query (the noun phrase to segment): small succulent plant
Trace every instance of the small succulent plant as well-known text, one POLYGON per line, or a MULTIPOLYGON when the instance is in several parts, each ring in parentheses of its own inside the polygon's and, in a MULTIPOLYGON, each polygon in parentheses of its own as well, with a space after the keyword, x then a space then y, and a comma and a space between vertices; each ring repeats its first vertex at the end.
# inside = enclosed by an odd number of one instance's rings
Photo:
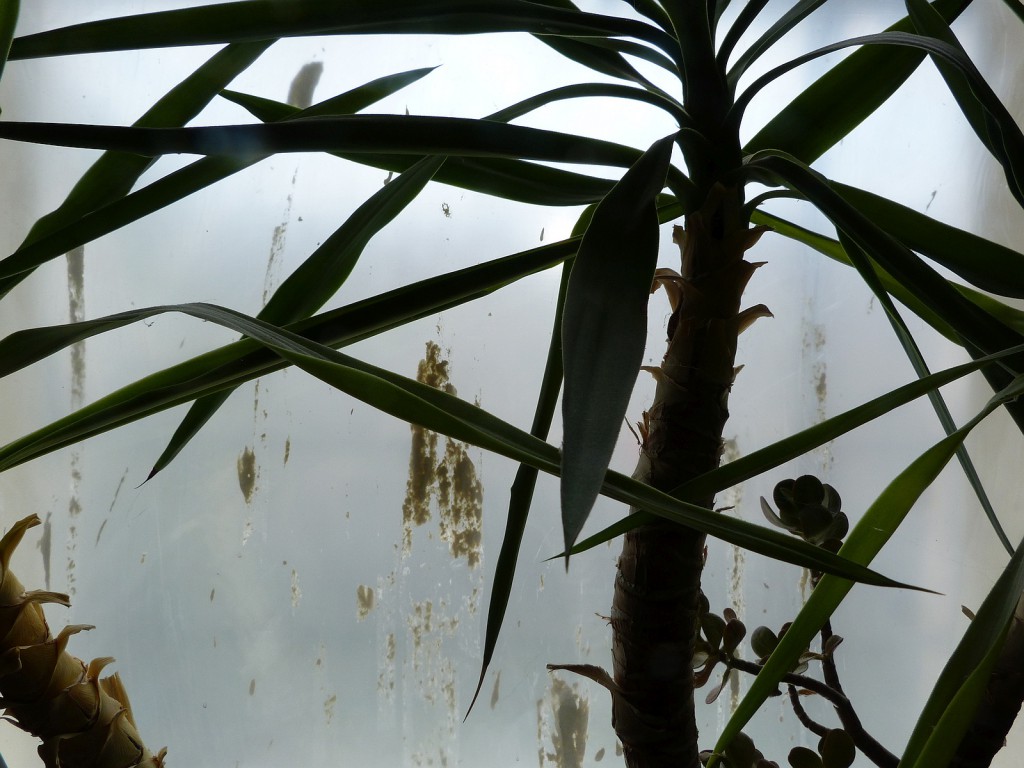
POLYGON ((848 517, 841 511, 841 497, 834 488, 811 475, 804 475, 795 479, 788 479, 776 484, 772 497, 779 511, 775 512, 765 499, 761 498, 762 511, 769 522, 788 531, 810 543, 834 551, 838 549, 843 538, 849 531, 848 517))

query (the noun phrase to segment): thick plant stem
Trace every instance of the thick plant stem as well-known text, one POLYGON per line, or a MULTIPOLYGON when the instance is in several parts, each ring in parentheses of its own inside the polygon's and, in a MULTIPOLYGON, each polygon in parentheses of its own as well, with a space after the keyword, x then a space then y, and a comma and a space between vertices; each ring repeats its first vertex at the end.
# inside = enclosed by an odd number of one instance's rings
POLYGON ((67 596, 51 592, 27 591, 9 569, 11 556, 28 528, 40 523, 39 518, 33 515, 16 523, 0 541, 0 694, 6 718, 42 740, 39 753, 47 768, 161 768, 165 751, 154 755, 145 748, 137 732, 125 690, 117 674, 101 679, 98 673, 114 659, 106 658, 96 659, 87 665, 64 651, 69 638, 77 632, 92 627, 77 625, 66 626, 55 639, 49 633, 41 603, 69 604, 67 596))
MULTIPOLYGON (((723 428, 728 416, 727 399, 735 375, 734 364, 738 333, 756 317, 770 314, 763 305, 740 313, 740 295, 757 266, 743 260, 743 254, 764 230, 747 228, 740 191, 716 185, 702 208, 686 217, 685 230, 677 227, 673 236, 683 252, 681 275, 658 274, 668 291, 674 310, 668 326, 668 348, 660 368, 651 371, 657 379, 656 396, 641 425, 642 449, 634 477, 661 490, 668 490, 719 465, 723 428)), ((611 617, 614 662, 613 723, 629 768, 696 768, 699 764, 693 693, 692 665, 705 536, 699 532, 664 520, 628 532, 618 564, 611 617)), ((711 509, 713 497, 686 499, 711 509)))

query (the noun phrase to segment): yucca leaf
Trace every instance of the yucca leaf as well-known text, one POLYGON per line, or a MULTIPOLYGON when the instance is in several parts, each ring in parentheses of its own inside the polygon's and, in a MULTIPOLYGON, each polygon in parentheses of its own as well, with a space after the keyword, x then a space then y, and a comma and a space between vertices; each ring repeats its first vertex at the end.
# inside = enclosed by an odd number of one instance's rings
POLYGON ((1024 4, 1019 0, 1003 0, 1004 5, 1008 8, 1024 23, 1024 4))
POLYGON ((947 23, 923 0, 906 0, 909 13, 919 31, 945 43, 962 55, 962 60, 947 61, 945 57, 933 54, 932 58, 962 112, 980 140, 1003 167, 1009 189, 1020 205, 1024 207, 1024 134, 1012 116, 971 61, 947 23))
POLYGON ((0 78, 2 78, 3 71, 7 60, 17 24, 20 7, 20 0, 0 0, 0 78))
MULTIPOLYGON (((972 429, 999 406, 1019 396, 1024 390, 1024 379, 1018 379, 1009 387, 990 400, 978 415, 954 433, 927 450, 893 480, 864 514, 851 532, 840 550, 840 555, 862 564, 868 564, 898 528, 921 495, 931 484, 972 429)), ((720 752, 748 721, 774 691, 779 681, 791 668, 827 619, 831 616, 853 586, 850 581, 826 575, 820 580, 794 622, 790 626, 753 682, 719 737, 715 751, 720 752)))
MULTIPOLYGON (((121 326, 169 312, 182 313, 229 328, 271 349, 277 356, 383 412, 540 469, 556 476, 560 474, 560 453, 555 447, 501 420, 477 406, 422 383, 367 364, 281 328, 231 310, 208 304, 194 303, 135 310, 99 320, 20 332, 20 336, 45 335, 52 344, 57 337, 69 338, 102 325, 121 326)), ((800 566, 837 574, 855 581, 880 586, 909 587, 821 549, 769 529, 725 517, 698 506, 682 502, 622 474, 609 472, 600 490, 609 497, 671 519, 761 554, 800 566)), ((27 459, 8 446, 0 451, 0 471, 27 459)))
POLYGON ((746 2, 727 32, 719 49, 716 57, 720 68, 728 71, 728 63, 737 44, 764 7, 768 4, 768 0, 750 0, 746 2))
MULTIPOLYGON (((893 46, 866 46, 850 55, 805 89, 784 108, 747 143, 744 150, 750 154, 765 149, 776 149, 790 154, 810 165, 879 108, 923 61, 924 52, 893 46)), ((932 5, 950 23, 970 4, 971 0, 938 0, 932 5)), ((913 31, 913 25, 908 17, 889 27, 889 31, 913 31)))
POLYGON ((654 22, 662 29, 671 35, 673 33, 671 20, 660 3, 656 0, 622 0, 629 4, 632 9, 654 22))
MULTIPOLYGON (((763 474, 793 459, 803 455, 943 386, 1004 358, 1024 352, 1022 345, 918 379, 851 409, 741 457, 673 489, 670 495, 680 498, 711 495, 763 474)), ((627 516, 576 545, 572 551, 574 555, 611 539, 643 524, 644 520, 639 514, 627 516)))
MULTIPOLYGON (((596 72, 637 83, 655 92, 664 93, 640 73, 618 52, 605 47, 600 43, 608 39, 603 37, 574 37, 543 34, 534 37, 571 61, 575 62, 596 72)), ((547 0, 546 5, 579 12, 579 8, 570 0, 547 0)), ((668 61, 668 71, 678 76, 678 68, 668 61)), ((641 45, 633 44, 633 50, 642 49, 641 45)))
POLYGON ((655 199, 664 187, 671 156, 674 136, 658 140, 598 204, 574 261, 565 302, 562 339, 565 380, 562 411, 563 435, 561 499, 562 523, 566 551, 571 548, 591 511, 610 460, 643 357, 647 332, 647 307, 657 259, 659 223, 655 199))
MULTIPOLYGON (((293 272, 280 285, 257 316, 261 320, 276 325, 285 325, 308 317, 323 306, 340 288, 351 272, 369 241, 415 199, 446 160, 442 157, 428 157, 418 162, 408 171, 381 188, 367 200, 293 272)), ((147 481, 169 464, 227 400, 233 390, 223 390, 195 401, 150 471, 147 481)))
POLYGON ((507 122, 527 114, 545 105, 568 99, 600 97, 608 97, 639 101, 659 108, 667 112, 681 125, 689 124, 690 120, 683 107, 674 100, 659 93, 625 85, 601 83, 584 83, 564 86, 539 93, 524 100, 489 115, 485 119, 507 122))
POLYGON ((679 79, 679 70, 677 64, 657 49, 641 43, 626 39, 607 37, 564 37, 558 39, 575 40, 586 43, 593 48, 599 48, 625 56, 629 56, 646 61, 669 73, 675 78, 679 79))
MULTIPOLYGON (((154 161, 148 157, 107 151, 97 159, 77 182, 60 206, 37 221, 26 237, 21 248, 29 247, 74 224, 87 214, 113 201, 122 199, 154 161)), ((140 128, 183 125, 193 118, 215 97, 218 92, 252 64, 274 41, 270 40, 227 46, 160 98, 134 125, 140 128)), ((0 283, 0 298, 7 293, 29 274, 30 270, 47 259, 29 261, 27 266, 3 273, 0 283)), ((81 240, 73 243, 62 242, 63 248, 51 252, 48 258, 56 257, 89 240, 81 240)))
POLYGON ((73 124, 0 122, 0 138, 36 143, 95 149, 108 149, 148 156, 177 153, 239 157, 294 152, 397 153, 401 154, 515 158, 628 167, 642 154, 638 150, 611 142, 552 131, 463 118, 404 115, 349 115, 263 124, 182 128, 143 128, 73 124))
MULTIPOLYGON (((503 198, 540 205, 588 205, 601 199, 613 185, 612 181, 522 161, 499 158, 468 158, 450 157, 436 177, 438 181, 503 198)), ((487 116, 487 120, 507 122, 558 99, 601 95, 636 99, 672 111, 673 116, 681 122, 688 119, 685 114, 674 111, 672 105, 657 95, 627 86, 597 83, 572 85, 536 95, 487 116)), ((244 94, 225 92, 224 96, 246 108, 256 117, 265 122, 276 121, 296 112, 296 108, 283 103, 244 94)), ((356 154, 333 153, 340 157, 394 172, 405 171, 413 161, 406 155, 356 154)))
POLYGON ((124 50, 197 45, 296 36, 354 34, 474 34, 497 32, 524 32, 537 34, 632 37, 671 50, 675 41, 659 29, 644 22, 558 8, 520 0, 390 0, 384 4, 378 0, 291 0, 284 4, 276 0, 244 0, 88 22, 17 38, 12 45, 11 59, 17 59, 124 50))

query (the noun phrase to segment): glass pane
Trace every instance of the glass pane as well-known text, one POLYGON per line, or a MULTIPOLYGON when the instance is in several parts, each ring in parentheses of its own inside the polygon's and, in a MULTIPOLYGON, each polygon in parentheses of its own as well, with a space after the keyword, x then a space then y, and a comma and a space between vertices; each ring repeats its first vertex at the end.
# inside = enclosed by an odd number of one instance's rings
MULTIPOLYGON (((167 744, 172 765, 505 765, 576 766, 619 763, 607 692, 582 678, 545 670, 546 663, 610 664, 608 619, 618 542, 600 546, 562 565, 557 481, 541 477, 501 638, 474 709, 464 722, 479 677, 486 613, 515 463, 385 416, 299 371, 289 369, 241 386, 168 468, 146 483, 150 470, 186 411, 183 405, 10 470, 0 488, 4 528, 33 511, 45 521, 22 545, 13 567, 27 587, 68 592, 72 609, 46 609, 51 625, 93 624, 69 645, 80 658, 116 656, 141 733, 153 750, 167 744)), ((206 301, 255 315, 286 277, 362 202, 389 180, 389 173, 320 155, 279 155, 38 269, 0 304, 3 333, 154 305, 206 301)), ((852 272, 771 233, 759 244, 756 259, 767 263, 752 280, 744 305, 767 304, 775 314, 742 335, 724 457, 733 459, 914 379, 879 305, 852 272)), ((961 472, 952 466, 918 504, 908 525, 873 564, 881 573, 938 591, 942 596, 859 587, 832 621, 845 642, 837 657, 844 685, 871 733, 893 751, 900 751, 942 665, 968 624, 959 607, 977 608, 1006 559, 961 472)), ((511 34, 476 37, 304 38, 280 41, 230 88, 277 100, 319 101, 389 73, 438 65, 428 77, 371 107, 374 112, 480 117, 555 85, 595 79, 536 40, 511 34)), ((927 63, 902 93, 817 164, 828 176, 893 197, 911 208, 1020 248, 1023 232, 998 168, 983 154, 934 70, 927 63)), ((353 356, 456 393, 523 428, 532 422, 560 277, 551 269, 485 298, 347 348, 353 356)), ((581 210, 520 205, 435 183, 373 240, 329 309, 425 278, 568 237, 581 210)), ((8 442, 155 371, 228 342, 234 333, 180 314, 167 314, 100 336, 1 380, 8 442)), ((5 119, 127 125, 218 48, 199 47, 10 62, 0 88, 5 119)), ((902 467, 943 436, 930 407, 922 401, 717 498, 723 513, 762 523, 759 501, 781 479, 813 472, 838 488, 854 521, 902 467)), ((711 540, 704 587, 714 611, 733 606, 750 629, 791 620, 811 589, 806 572, 711 540)), ((36 219, 57 206, 98 153, 6 142, 0 144, 0 245, 11 254, 36 219)), ((519 123, 594 134, 642 148, 675 129, 657 110, 596 99, 546 107, 519 123)), ((1000 412, 968 444, 1014 542, 1020 438, 1000 412)), ((1004 98, 1020 97, 1013 64, 1021 27, 991 7, 964 17, 961 38, 1004 98)), ((772 59, 775 64, 828 41, 881 29, 900 10, 878 2, 824 9, 791 33, 772 59)), ((38 0, 22 7, 21 34, 95 18, 201 3, 142 1, 77 4, 38 0)), ((770 701, 747 730, 769 758, 782 762, 791 746, 815 743, 782 697, 770 701)), ((753 101, 750 133, 835 60, 835 55, 797 70, 753 101)), ((736 679, 714 706, 700 707, 702 744, 709 747, 750 681, 736 679)), ((959 424, 991 396, 980 377, 943 391, 959 424)), ((936 371, 967 358, 911 316, 907 318, 936 371)), ((652 297, 647 365, 660 362, 668 306, 661 294, 652 297)), ((11 768, 35 764, 34 742, 5 727, 0 747, 11 768)), ((217 98, 193 125, 251 122, 243 109, 217 98)), ((831 236, 826 221, 784 200, 770 209, 831 236)), ((620 504, 600 499, 585 533, 595 532, 625 514, 620 504)), ((637 440, 624 429, 612 468, 632 473, 637 440)), ((628 414, 635 422, 650 402, 654 382, 641 375, 628 414)), ((142 178, 146 184, 195 158, 163 157, 142 178)), ((678 267, 678 251, 664 229, 660 265, 678 267)), ((627 3, 592 2, 587 9, 620 14, 627 3)), ((807 708, 831 724, 829 708, 812 701, 807 708)), ((998 765, 1015 765, 1011 747, 998 765)))

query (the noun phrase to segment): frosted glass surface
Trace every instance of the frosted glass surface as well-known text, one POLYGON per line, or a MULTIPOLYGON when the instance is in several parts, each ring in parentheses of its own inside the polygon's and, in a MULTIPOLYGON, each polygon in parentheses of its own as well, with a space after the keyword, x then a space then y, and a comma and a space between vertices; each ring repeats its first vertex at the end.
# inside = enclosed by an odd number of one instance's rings
MULTIPOLYGON (((601 546, 573 560, 568 575, 554 555, 561 549, 556 483, 542 477, 501 639, 475 708, 463 722, 477 682, 487 605, 515 464, 384 416, 298 371, 285 371, 243 386, 166 471, 142 484, 185 410, 175 409, 11 470, 0 481, 2 527, 33 511, 46 521, 22 546, 14 566, 27 586, 69 592, 73 608, 48 611, 52 625, 93 623, 70 647, 81 658, 114 655, 148 746, 168 745, 173 766, 620 765, 606 692, 583 679, 545 671, 546 662, 610 664, 607 614, 618 546, 601 546)), ((0 305, 2 332, 151 305, 205 300, 255 315, 284 279, 388 174, 315 154, 276 157, 39 270, 0 305)), ((745 365, 733 390, 726 458, 737 457, 914 378, 877 303, 851 272, 776 236, 766 235, 755 258, 766 262, 750 285, 745 304, 766 303, 776 315, 744 333, 737 359, 745 365)), ((941 596, 857 588, 834 620, 844 685, 871 733, 893 750, 901 749, 937 674, 967 624, 959 606, 977 607, 1006 560, 961 473, 951 466, 916 507, 908 524, 874 564, 882 573, 942 592, 941 596)), ((503 35, 483 38, 307 39, 281 41, 231 87, 281 101, 313 88, 318 101, 390 72, 441 64, 430 76, 374 107, 381 112, 481 116, 540 90, 590 77, 527 37, 503 35)), ((821 171, 1019 248, 1024 245, 1021 217, 929 64, 900 95, 820 162, 821 171)), ((348 348, 359 358, 443 385, 518 425, 529 427, 546 350, 559 274, 551 270, 495 295, 348 348)), ((566 237, 580 211, 525 207, 434 184, 371 244, 332 308, 419 279, 566 237)), ((164 315, 105 336, 0 381, 5 443, 154 370, 233 340, 231 333, 187 317, 164 315)), ((3 118, 127 124, 217 49, 206 47, 9 63, 0 89, 3 118)), ((729 514, 760 522, 758 499, 782 478, 815 472, 837 487, 855 520, 899 470, 942 435, 928 404, 919 402, 715 500, 729 514)), ((0 247, 12 253, 34 220, 57 205, 97 153, 0 143, 0 247)), ((715 610, 733 606, 750 627, 790 620, 810 588, 802 571, 711 541, 705 590, 715 610)), ((543 109, 523 122, 646 146, 673 129, 655 111, 595 101, 543 109)), ((968 442, 1013 541, 1020 538, 1020 435, 999 413, 968 442)), ((1020 105, 1021 85, 1009 67, 1024 41, 997 3, 964 14, 962 38, 1012 109, 1020 105)), ((793 33, 777 61, 837 38, 876 30, 894 19, 900 4, 866 2, 821 12, 793 33)), ((187 5, 183 3, 34 0, 22 8, 23 33, 93 18, 187 5)), ((748 730, 770 758, 783 762, 790 747, 813 742, 781 699, 771 700, 748 730)), ((796 71, 754 101, 750 132, 834 58, 796 71)), ((984 381, 973 379, 944 392, 958 422, 972 416, 988 396, 984 381)), ((0 730, 0 748, 12 768, 38 764, 32 742, 8 727, 0 730)), ((700 713, 707 747, 744 690, 744 681, 700 713)), ((934 370, 967 359, 918 323, 913 326, 934 370)), ((660 361, 668 304, 653 297, 648 364, 660 361)), ((247 122, 242 109, 218 100, 194 124, 247 122)), ((636 440, 624 429, 613 467, 629 474, 636 457, 636 440)), ((624 514, 619 505, 602 499, 585 532, 594 532, 624 514)), ((780 202, 771 210, 831 234, 799 205, 780 202)), ((654 386, 641 378, 629 414, 638 419, 654 386)), ((147 182, 192 159, 169 156, 147 173, 147 182)), ((678 266, 666 227, 660 263, 678 266)), ((622 12, 623 2, 591 2, 585 8, 622 12)))

